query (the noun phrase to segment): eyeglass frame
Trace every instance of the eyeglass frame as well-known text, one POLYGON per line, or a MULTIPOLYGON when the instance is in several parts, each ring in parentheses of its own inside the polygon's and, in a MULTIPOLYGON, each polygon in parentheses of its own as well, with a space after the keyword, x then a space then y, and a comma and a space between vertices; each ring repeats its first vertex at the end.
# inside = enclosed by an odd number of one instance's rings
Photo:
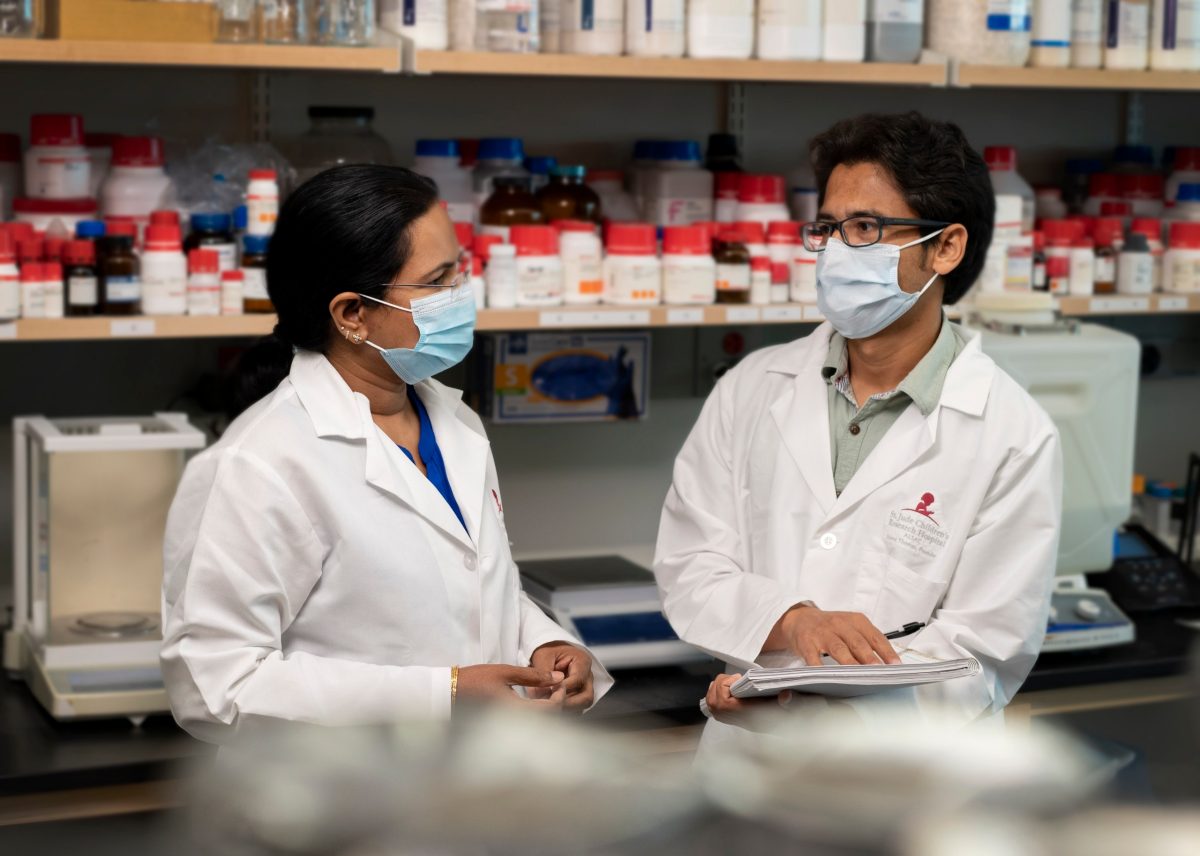
POLYGON ((810 248, 806 233, 809 226, 818 225, 835 227, 846 246, 858 249, 874 246, 883 240, 884 229, 890 226, 935 227, 946 228, 954 224, 952 222, 910 218, 900 218, 866 214, 859 214, 839 221, 823 220, 811 221, 801 225, 801 239, 805 249, 810 252, 823 253, 828 244, 828 238, 823 246, 818 249, 810 248), (850 242, 844 230, 844 224, 854 220, 875 220, 879 227, 879 236, 869 244, 855 244, 850 242))
POLYGON ((382 284, 381 287, 386 288, 442 289, 458 288, 469 284, 470 277, 460 271, 449 283, 392 283, 382 284))

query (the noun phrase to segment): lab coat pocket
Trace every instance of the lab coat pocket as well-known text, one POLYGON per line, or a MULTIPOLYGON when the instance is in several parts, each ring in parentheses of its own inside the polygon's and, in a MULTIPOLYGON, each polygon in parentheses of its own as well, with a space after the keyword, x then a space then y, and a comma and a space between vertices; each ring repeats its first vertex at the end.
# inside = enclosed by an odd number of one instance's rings
POLYGON ((902 627, 909 622, 927 623, 933 614, 945 593, 948 584, 917 573, 890 556, 881 556, 884 572, 878 596, 870 615, 878 629, 885 633, 902 627))

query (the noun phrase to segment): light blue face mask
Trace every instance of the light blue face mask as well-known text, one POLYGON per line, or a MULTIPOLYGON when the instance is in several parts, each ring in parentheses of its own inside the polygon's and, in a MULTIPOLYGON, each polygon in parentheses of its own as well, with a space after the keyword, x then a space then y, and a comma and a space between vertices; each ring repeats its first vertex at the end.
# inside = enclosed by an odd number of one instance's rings
POLYGON ((409 309, 366 295, 358 296, 390 308, 411 313, 420 335, 415 348, 383 348, 369 341, 365 343, 376 349, 399 378, 409 385, 419 383, 461 362, 472 348, 476 317, 475 301, 469 284, 452 288, 445 288, 442 292, 413 301, 409 309))
POLYGON ((919 292, 909 293, 902 290, 898 281, 898 268, 901 250, 920 244, 939 235, 944 228, 904 245, 880 243, 858 248, 847 246, 843 241, 831 239, 817 258, 817 300, 820 311, 840 334, 848 339, 860 339, 872 336, 887 328, 910 309, 939 276, 935 273, 919 292))

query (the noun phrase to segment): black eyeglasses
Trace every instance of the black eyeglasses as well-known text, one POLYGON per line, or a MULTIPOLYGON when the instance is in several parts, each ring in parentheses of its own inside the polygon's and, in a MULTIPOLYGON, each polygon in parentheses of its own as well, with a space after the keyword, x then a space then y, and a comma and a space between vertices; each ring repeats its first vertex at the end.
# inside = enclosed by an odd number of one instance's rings
POLYGON ((803 224, 801 231, 804 248, 811 252, 822 252, 835 232, 840 233, 841 240, 848 246, 858 248, 874 245, 882 240, 884 228, 890 226, 935 227, 944 228, 952 224, 948 222, 917 219, 863 215, 845 219, 841 221, 816 221, 803 224))

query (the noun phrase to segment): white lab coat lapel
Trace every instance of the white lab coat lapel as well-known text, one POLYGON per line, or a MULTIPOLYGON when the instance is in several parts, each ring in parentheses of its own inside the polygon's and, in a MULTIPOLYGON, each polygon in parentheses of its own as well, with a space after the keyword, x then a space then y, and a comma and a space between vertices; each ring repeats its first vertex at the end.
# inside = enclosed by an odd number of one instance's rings
MULTIPOLYGON (((459 416, 459 410, 468 406, 461 401, 461 392, 434 382, 424 382, 417 387, 417 391, 428 412, 434 433, 437 438, 453 493, 465 520, 471 540, 479 542, 487 476, 487 466, 490 449, 490 443, 459 416)), ((443 501, 459 535, 465 535, 461 524, 443 501)))

